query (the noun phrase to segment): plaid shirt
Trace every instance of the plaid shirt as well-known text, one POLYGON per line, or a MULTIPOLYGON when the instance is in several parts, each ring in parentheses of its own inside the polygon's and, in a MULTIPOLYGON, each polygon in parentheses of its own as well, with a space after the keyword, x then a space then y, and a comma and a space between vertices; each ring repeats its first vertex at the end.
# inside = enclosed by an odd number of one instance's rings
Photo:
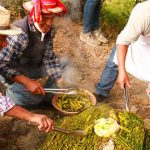
MULTIPOLYGON (((11 62, 15 61, 17 58, 21 56, 28 45, 29 40, 28 37, 27 33, 25 33, 24 30, 21 34, 17 35, 12 35, 7 37, 7 46, 3 48, 0 52, 0 71, 1 75, 7 79, 10 79, 15 77, 16 76, 21 74, 12 64, 11 62)), ((50 41, 45 50, 44 58, 43 59, 43 63, 45 67, 47 73, 52 79, 56 80, 61 77, 61 72, 60 63, 58 59, 54 53, 52 49, 53 49, 53 44, 51 40, 50 41)), ((29 23, 29 27, 30 31, 37 32, 32 21, 30 19, 29 23)), ((50 32, 53 32, 53 30, 51 29, 52 31, 50 32)))
POLYGON ((4 113, 8 111, 16 105, 8 98, 4 96, 0 96, 0 116, 4 116, 4 113))

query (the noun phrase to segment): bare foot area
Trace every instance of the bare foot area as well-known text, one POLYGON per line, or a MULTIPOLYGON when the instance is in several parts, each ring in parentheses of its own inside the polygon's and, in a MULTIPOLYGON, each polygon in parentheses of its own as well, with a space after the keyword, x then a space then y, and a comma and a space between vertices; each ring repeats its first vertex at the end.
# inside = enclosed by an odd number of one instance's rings
MULTIPOLYGON (((54 41, 54 49, 58 56, 63 57, 63 59, 70 59, 70 64, 66 68, 63 73, 65 85, 67 87, 76 87, 86 89, 93 93, 95 90, 95 85, 98 81, 101 73, 113 46, 115 42, 111 42, 108 44, 102 44, 98 47, 92 47, 85 44, 79 40, 79 36, 82 29, 82 26, 78 24, 72 22, 68 19, 60 19, 56 25, 56 33, 54 41)), ((0 136, 1 134, 0 143, 0 150, 34 150, 38 149, 44 140, 45 140, 46 134, 41 132, 37 130, 37 128, 27 124, 28 123, 17 119, 13 119, 9 117, 0 118, 0 136)), ((145 91, 148 84, 135 78, 130 76, 132 87, 130 90, 130 97, 131 111, 141 116, 146 122, 148 125, 150 122, 150 100, 145 91)), ((120 109, 125 109, 124 93, 116 83, 110 94, 109 101, 111 105, 115 108, 120 109)), ((54 119, 58 119, 60 117, 55 109, 49 106, 45 109, 39 108, 30 110, 38 113, 42 113, 48 115, 54 119)), ((1 84, 0 91, 4 91, 5 88, 1 84)))

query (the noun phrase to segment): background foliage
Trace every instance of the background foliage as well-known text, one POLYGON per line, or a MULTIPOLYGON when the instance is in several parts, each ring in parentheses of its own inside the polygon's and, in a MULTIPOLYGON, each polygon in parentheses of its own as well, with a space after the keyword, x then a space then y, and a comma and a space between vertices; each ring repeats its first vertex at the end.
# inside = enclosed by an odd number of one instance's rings
POLYGON ((11 13, 11 19, 14 20, 19 19, 23 17, 27 14, 27 11, 23 8, 22 4, 24 4, 22 3, 28 0, 0 0, 0 4, 10 11, 11 13))
POLYGON ((131 11, 133 8, 135 4, 135 0, 105 0, 102 6, 101 15, 101 24, 103 31, 105 31, 108 35, 109 37, 113 37, 117 35, 123 28, 127 22, 131 11))
MULTIPOLYGON (((108 34, 113 33, 114 35, 114 33, 118 34, 122 28, 123 28, 127 21, 130 13, 135 4, 136 0, 102 0, 104 1, 102 6, 101 13, 101 26, 105 33, 106 32, 108 34)), ((14 20, 20 18, 21 18, 27 14, 28 13, 22 6, 23 2, 27 1, 29 0, 0 0, 0 4, 6 8, 11 11, 12 16, 11 19, 14 20)), ((82 16, 84 4, 86 0, 62 0, 66 5, 67 6, 69 11, 68 12, 71 18, 76 21, 77 20, 81 22, 82 24, 82 16)), ((145 0, 138 0, 139 2, 145 0)), ((113 35, 108 35, 111 36, 113 35)))
MULTIPOLYGON (((106 34, 111 37, 113 37, 117 35, 122 29, 126 23, 130 14, 131 11, 134 6, 136 1, 134 0, 102 0, 103 4, 102 2, 101 8, 102 7, 100 16, 101 20, 101 27, 106 34), (109 35, 110 33, 113 35, 109 35)), ((68 7, 69 8, 69 12, 71 17, 76 20, 80 20, 82 23, 82 16, 84 4, 86 0, 62 0, 68 7), (77 15, 78 13, 78 17, 77 19, 77 15), (81 12, 81 13, 78 12, 82 11, 81 12), (71 11, 70 9, 71 7, 71 11)), ((143 0, 139 0, 141 1, 143 0)))

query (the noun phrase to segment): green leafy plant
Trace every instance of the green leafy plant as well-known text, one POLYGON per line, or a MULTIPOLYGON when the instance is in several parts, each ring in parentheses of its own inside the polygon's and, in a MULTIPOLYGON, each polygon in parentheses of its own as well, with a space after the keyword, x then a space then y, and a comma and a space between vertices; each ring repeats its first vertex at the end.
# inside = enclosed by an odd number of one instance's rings
POLYGON ((101 25, 104 31, 108 32, 108 34, 110 34, 110 30, 114 32, 115 33, 116 31, 117 35, 123 28, 127 22, 129 16, 131 11, 133 8, 135 4, 135 0, 105 0, 102 7, 101 15, 102 25, 101 25))
MULTIPOLYGON (((87 136, 83 137, 73 136, 56 132, 55 131, 48 134, 47 138, 43 145, 42 144, 41 150, 72 150, 70 149, 77 150, 98 150, 107 142, 112 138, 115 144, 115 150, 149 150, 149 132, 146 132, 146 131, 143 120, 138 116, 132 113, 117 111, 107 105, 102 104, 97 106, 96 106, 86 110, 81 113, 77 115, 66 117, 60 120, 56 123, 58 127, 59 126, 63 128, 70 129, 78 129, 83 130, 86 135, 87 136), (94 125, 96 120, 102 118, 113 118, 120 126, 120 127, 114 134, 109 137, 102 137, 97 135, 94 131, 94 125)), ((107 121, 107 126, 111 127, 112 121, 113 120, 109 120, 109 126, 107 121)), ((103 128, 106 129, 107 127, 103 128)))
POLYGON ((25 0, 1 0, 1 5, 3 6, 11 12, 11 20, 15 20, 23 17, 28 13, 23 7, 22 5, 24 1, 25 3, 25 0))

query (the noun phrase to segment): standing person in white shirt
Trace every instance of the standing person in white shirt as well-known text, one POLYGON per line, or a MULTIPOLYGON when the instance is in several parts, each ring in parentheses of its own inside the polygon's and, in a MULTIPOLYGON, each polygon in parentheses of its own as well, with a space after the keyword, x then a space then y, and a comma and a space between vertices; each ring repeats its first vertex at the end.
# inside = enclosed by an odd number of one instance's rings
POLYGON ((105 66, 105 67, 101 75, 100 82, 96 84, 96 89, 95 93, 98 99, 104 100, 109 94, 110 91, 113 87, 118 77, 118 82, 122 90, 123 89, 125 84, 129 87, 131 87, 131 85, 128 76, 128 72, 136 77, 141 80, 149 82, 148 83, 147 93, 149 96, 150 90, 150 71, 149 67, 150 63, 150 0, 149 0, 142 3, 137 4, 132 11, 130 16, 128 22, 125 27, 119 35, 117 39, 116 45, 113 49, 109 59, 105 66))

